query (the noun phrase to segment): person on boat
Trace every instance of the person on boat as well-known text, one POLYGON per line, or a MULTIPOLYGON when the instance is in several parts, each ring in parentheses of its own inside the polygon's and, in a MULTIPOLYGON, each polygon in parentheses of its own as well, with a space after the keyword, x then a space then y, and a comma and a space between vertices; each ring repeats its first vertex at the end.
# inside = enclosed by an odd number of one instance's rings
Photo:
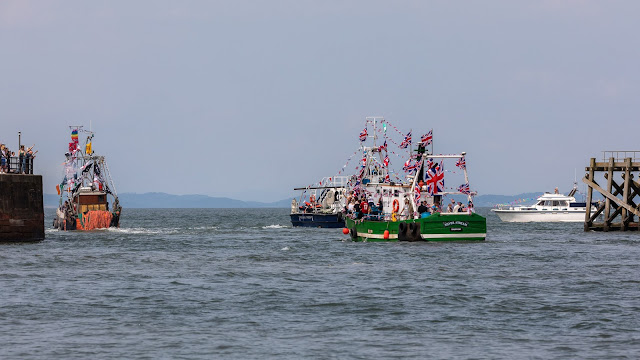
POLYGON ((559 194, 559 190, 557 186, 554 190, 555 195, 556 194, 559 194))
POLYGON ((370 207, 365 197, 364 196, 360 204, 360 208, 362 215, 368 215, 370 211, 370 207))
POLYGON ((347 209, 347 213, 349 214, 353 214, 355 211, 355 201, 351 198, 349 202, 348 201, 347 209))
MULTIPOLYGON (((462 204, 463 203, 459 202, 453 207, 452 213, 453 212, 455 213, 460 211, 460 208, 462 204)), ((453 201, 454 203, 456 202, 454 201, 453 201)))
POLYGON ((454 212, 454 209, 453 211, 455 204, 456 206, 456 203, 454 199, 451 199, 451 200, 447 207, 447 212, 450 213, 454 212))
POLYGON ((462 202, 458 202, 458 211, 456 212, 464 212, 466 211, 464 205, 463 206, 462 202))
POLYGON ((419 206, 418 208, 418 212, 421 216, 422 217, 426 217, 424 216, 425 212, 427 215, 429 212, 429 208, 427 204, 426 200, 423 200, 419 206))
POLYGON ((476 213, 475 212, 474 207, 472 201, 469 201, 468 203, 467 210, 468 214, 476 213))
POLYGON ((408 219, 409 217, 409 212, 410 202, 408 198, 405 198, 404 203, 401 214, 401 219, 408 219))

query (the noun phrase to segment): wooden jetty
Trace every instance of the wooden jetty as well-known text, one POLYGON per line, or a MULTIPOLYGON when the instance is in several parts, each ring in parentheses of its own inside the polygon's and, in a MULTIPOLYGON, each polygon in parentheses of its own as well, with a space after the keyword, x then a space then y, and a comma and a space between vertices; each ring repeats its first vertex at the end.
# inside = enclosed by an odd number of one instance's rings
POLYGON ((639 230, 638 222, 640 218, 640 202, 635 200, 636 196, 640 196, 640 183, 634 180, 633 172, 640 172, 640 151, 603 151, 603 157, 602 162, 598 162, 595 158, 591 158, 583 182, 588 186, 587 195, 587 204, 592 203, 594 189, 600 193, 605 199, 597 208, 595 212, 591 214, 591 207, 587 206, 584 227, 585 231, 595 230, 600 231, 616 231, 639 230), (607 182, 604 188, 597 183, 596 179, 603 179, 607 182), (599 223, 596 219, 601 219, 599 223))

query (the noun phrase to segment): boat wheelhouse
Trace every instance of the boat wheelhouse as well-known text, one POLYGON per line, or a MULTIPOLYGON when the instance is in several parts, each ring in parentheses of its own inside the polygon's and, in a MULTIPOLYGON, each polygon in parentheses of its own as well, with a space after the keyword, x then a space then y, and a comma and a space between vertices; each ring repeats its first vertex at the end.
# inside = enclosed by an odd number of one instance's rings
POLYGON ((340 228, 344 226, 343 210, 345 205, 345 194, 348 177, 342 176, 324 178, 315 185, 302 188, 293 188, 300 193, 299 197, 292 200, 290 217, 293 227, 300 227, 340 228))

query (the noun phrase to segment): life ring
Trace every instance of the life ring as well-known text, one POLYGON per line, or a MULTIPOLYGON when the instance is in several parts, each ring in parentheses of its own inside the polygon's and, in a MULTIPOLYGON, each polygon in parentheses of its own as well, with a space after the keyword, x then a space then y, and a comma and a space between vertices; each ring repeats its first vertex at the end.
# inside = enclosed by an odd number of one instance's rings
POLYGON ((398 199, 395 199, 393 202, 393 213, 398 213, 399 209, 399 203, 398 199))
POLYGON ((311 195, 310 198, 309 197, 311 203, 314 203, 316 199, 315 195, 311 195))

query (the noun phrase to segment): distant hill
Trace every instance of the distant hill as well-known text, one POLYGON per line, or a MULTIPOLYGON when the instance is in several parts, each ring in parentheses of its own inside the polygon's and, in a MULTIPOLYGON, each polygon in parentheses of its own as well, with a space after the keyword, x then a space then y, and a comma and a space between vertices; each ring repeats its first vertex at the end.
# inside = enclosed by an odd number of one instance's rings
MULTIPOLYGON (((204 195, 175 195, 157 192, 140 194, 134 193, 123 193, 119 195, 120 201, 123 207, 128 208, 289 208, 291 204, 291 198, 269 203, 248 201, 244 201, 223 197, 212 197, 204 195)), ((520 203, 531 203, 544 192, 533 192, 514 195, 479 195, 474 198, 474 205, 477 207, 492 207, 497 204, 507 204, 516 201, 520 203), (528 199, 524 201, 520 200, 528 199)), ((44 194, 44 207, 57 207, 59 196, 52 194, 44 194)), ((454 195, 453 199, 466 203, 466 196, 454 195)), ((601 196, 598 197, 594 196, 594 201, 601 200, 601 196)), ((577 200, 582 200, 581 196, 577 196, 577 200)))
MULTIPOLYGON (((134 193, 125 193, 119 194, 120 203, 125 208, 289 208, 291 203, 291 199, 284 199, 279 201, 267 203, 262 202, 244 201, 223 197, 212 197, 204 195, 175 195, 157 192, 140 194, 134 193)), ((54 194, 44 194, 44 207, 58 207, 59 196, 54 194)))

